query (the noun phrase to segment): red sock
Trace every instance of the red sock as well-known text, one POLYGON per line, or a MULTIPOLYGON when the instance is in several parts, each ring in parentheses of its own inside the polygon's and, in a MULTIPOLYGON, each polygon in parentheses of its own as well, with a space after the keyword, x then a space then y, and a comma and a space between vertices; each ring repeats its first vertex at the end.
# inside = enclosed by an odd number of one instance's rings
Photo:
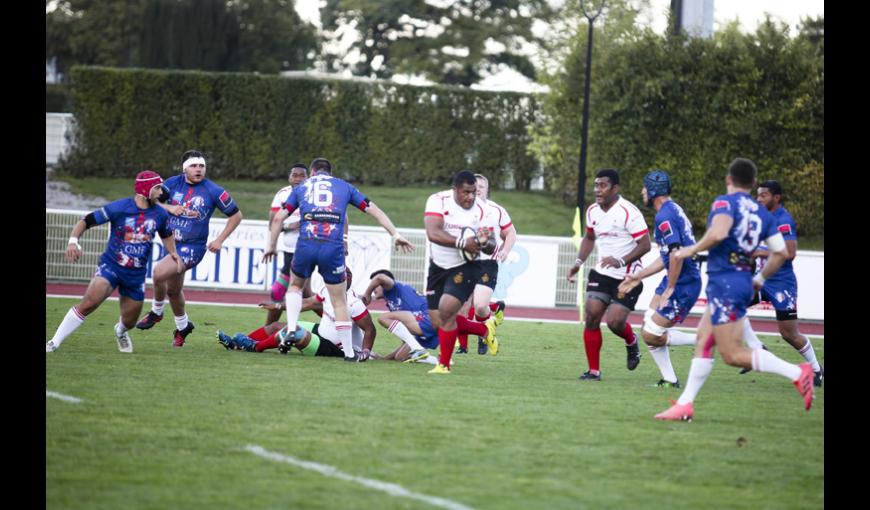
POLYGON ((473 334, 479 336, 486 336, 488 331, 486 326, 481 322, 470 321, 464 317, 457 315, 456 319, 459 335, 465 335, 467 340, 467 334, 473 334))
POLYGON ((468 348, 468 336, 469 335, 461 333, 457 335, 458 342, 460 347, 463 349, 467 350, 468 348))
POLYGON ((497 302, 491 302, 490 304, 489 302, 489 307, 490 311, 494 313, 495 312, 497 311, 499 306, 497 302))
POLYGON ((637 339, 629 323, 626 321, 624 332, 619 336, 624 339, 627 346, 636 343, 637 339))
POLYGON ((246 335, 256 341, 261 341, 266 339, 270 336, 265 332, 265 326, 258 329, 246 335))
POLYGON ((439 362, 443 365, 449 368, 452 355, 456 342, 458 329, 454 329, 450 331, 445 331, 439 328, 438 333, 440 348, 440 353, 439 362))
MULTIPOLYGON (((467 332, 463 332, 460 328, 458 335, 458 340, 460 347, 466 350, 468 349, 468 337, 467 332)), ((474 308, 470 306, 465 316, 469 319, 474 319, 474 308)), ((457 317, 461 316, 458 313, 457 317)))
POLYGON ((268 337, 257 342, 255 349, 258 352, 263 352, 264 350, 278 348, 278 339, 277 341, 278 331, 274 334, 269 336, 268 337))
POLYGON ((480 316, 475 314, 475 319, 480 322, 484 322, 492 315, 488 313, 486 316, 480 316))
POLYGON ((600 352, 602 345, 602 334, 600 329, 590 330, 584 328, 584 333, 583 333, 586 357, 591 371, 600 371, 600 352))

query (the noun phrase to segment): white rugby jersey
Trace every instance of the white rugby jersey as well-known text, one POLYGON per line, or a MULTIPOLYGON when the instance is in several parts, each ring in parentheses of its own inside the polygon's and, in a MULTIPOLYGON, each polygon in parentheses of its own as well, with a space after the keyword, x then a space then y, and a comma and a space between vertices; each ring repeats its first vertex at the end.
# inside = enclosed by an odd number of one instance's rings
POLYGON ((501 237, 501 232, 511 227, 512 222, 508 212, 494 201, 478 198, 484 209, 484 217, 482 221, 482 226, 486 227, 490 232, 490 236, 496 240, 496 250, 490 255, 481 252, 480 256, 480 260, 489 260, 494 259, 496 255, 503 245, 503 241, 501 237))
MULTIPOLYGON (((289 195, 292 191, 293 185, 288 185, 277 192, 271 204, 270 211, 275 212, 279 211, 289 195)), ((297 241, 299 237, 299 231, 297 230, 282 233, 284 247, 283 251, 294 254, 297 241)), ((294 223, 298 225, 301 220, 299 209, 297 209, 285 219, 283 225, 285 228, 294 223)))
MULTIPOLYGON (((320 336, 331 341, 340 347, 341 345, 338 341, 338 335, 335 325, 335 310, 329 298, 328 290, 324 285, 314 297, 323 304, 323 315, 320 322, 319 331, 320 336)), ((364 317, 369 313, 366 307, 353 290, 348 289, 346 299, 350 318, 353 322, 351 333, 352 342, 355 350, 361 351, 364 334, 363 330, 354 322, 364 317)))
POLYGON ((586 213, 587 231, 593 231, 596 239, 598 262, 594 269, 601 274, 622 280, 626 274, 633 274, 643 267, 640 259, 622 268, 601 268, 601 261, 607 257, 626 257, 637 245, 637 240, 648 233, 648 228, 642 215, 638 208, 621 196, 605 213, 599 204, 595 203, 588 207, 586 213))
MULTIPOLYGON (((446 232, 456 237, 459 236, 463 227, 469 227, 477 231, 480 226, 484 216, 484 210, 481 200, 476 198, 474 203, 470 209, 463 209, 454 199, 453 188, 431 195, 426 202, 424 216, 434 216, 443 218, 443 227, 446 232)), ((432 260, 439 267, 447 269, 459 266, 465 262, 456 248, 452 246, 448 247, 433 243, 427 239, 427 243, 432 260)))

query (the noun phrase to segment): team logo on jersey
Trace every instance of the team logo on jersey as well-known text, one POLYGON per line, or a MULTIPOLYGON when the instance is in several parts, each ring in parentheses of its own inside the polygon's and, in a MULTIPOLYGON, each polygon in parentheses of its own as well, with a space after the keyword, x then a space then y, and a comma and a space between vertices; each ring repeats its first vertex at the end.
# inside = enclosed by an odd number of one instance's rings
POLYGON ((464 279, 463 274, 464 273, 460 272, 455 275, 454 274, 453 280, 455 284, 460 284, 462 283, 464 279))
POLYGON ((784 235, 792 235, 792 230, 790 225, 788 224, 782 224, 778 226, 778 231, 784 235))
POLYGON ((730 203, 726 200, 718 200, 713 202, 712 209, 713 211, 720 210, 726 210, 730 209, 730 203))
POLYGON ((663 237, 667 237, 671 235, 673 233, 669 220, 666 220, 659 225, 658 228, 661 233, 663 237))
POLYGON ((481 276, 481 279, 482 283, 488 283, 490 280, 489 274, 485 273, 481 276))
POLYGON ((181 203, 183 199, 183 194, 179 192, 177 192, 172 195, 172 201, 176 203, 181 203))
POLYGON ((223 192, 219 197, 220 202, 224 208, 228 207, 231 202, 232 204, 232 199, 227 191, 223 191, 223 192))

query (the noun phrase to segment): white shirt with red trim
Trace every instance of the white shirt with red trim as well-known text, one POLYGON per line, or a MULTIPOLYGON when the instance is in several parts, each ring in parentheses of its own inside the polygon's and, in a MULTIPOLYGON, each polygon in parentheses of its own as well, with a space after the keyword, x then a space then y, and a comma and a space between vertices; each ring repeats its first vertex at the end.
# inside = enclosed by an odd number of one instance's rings
MULTIPOLYGON (((426 204, 424 216, 430 216, 441 217, 444 222, 443 227, 446 232, 456 237, 460 235, 463 227, 470 227, 476 232, 481 225, 484 215, 484 208, 480 199, 475 199, 474 203, 470 209, 464 209, 455 201, 453 188, 429 196, 426 204)), ((444 246, 433 243, 427 239, 427 246, 433 262, 438 266, 445 269, 456 267, 465 263, 457 248, 444 246)))
POLYGON ((508 213, 504 208, 493 201, 479 198, 478 201, 484 206, 484 217, 481 225, 485 227, 490 231, 490 237, 496 238, 496 250, 490 255, 481 252, 480 256, 480 260, 492 260, 497 255, 503 244, 501 236, 501 232, 511 227, 512 223, 511 219, 508 213))
POLYGON ((607 257, 624 257, 637 247, 637 240, 648 233, 648 228, 639 209, 621 196, 606 212, 596 203, 588 207, 586 213, 587 231, 593 231, 596 238, 598 261, 594 269, 601 274, 621 280, 628 274, 632 274, 642 269, 641 258, 625 267, 619 268, 609 267, 605 269, 601 267, 601 261, 607 257))
MULTIPOLYGON (((355 323, 370 313, 368 309, 353 290, 348 289, 346 298, 348 307, 348 312, 353 324, 351 333, 354 349, 359 351, 362 350, 362 344, 365 332, 355 323)), ((323 304, 323 314, 319 328, 320 336, 331 341, 337 345, 342 346, 338 342, 338 334, 335 325, 335 311, 331 303, 327 289, 324 285, 314 297, 323 304)))
MULTIPOLYGON (((270 206, 270 211, 275 212, 279 211, 289 195, 292 191, 293 185, 288 185, 277 192, 270 206)), ((297 241, 299 237, 299 229, 282 233, 283 239, 284 251, 290 253, 294 253, 297 241)), ((286 228, 293 224, 298 225, 301 220, 300 211, 297 209, 284 220, 283 227, 286 228)))

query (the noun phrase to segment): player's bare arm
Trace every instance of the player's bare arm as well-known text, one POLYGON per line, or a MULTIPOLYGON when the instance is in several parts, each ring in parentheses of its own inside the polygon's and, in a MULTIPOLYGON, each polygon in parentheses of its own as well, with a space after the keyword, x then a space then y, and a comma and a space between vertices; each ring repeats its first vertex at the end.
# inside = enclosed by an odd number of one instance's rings
POLYGON ((625 279, 619 284, 618 289, 620 293, 626 294, 648 277, 660 272, 664 267, 663 261, 657 257, 654 262, 647 267, 636 273, 626 275, 625 279))
POLYGON ((764 240, 770 250, 770 254, 766 263, 762 271, 753 278, 753 286, 756 290, 760 290, 766 280, 778 271, 788 258, 788 251, 786 247, 786 242, 783 238, 781 233, 778 232, 764 240))
POLYGON ((697 253, 708 250, 718 244, 726 238, 733 223, 733 218, 726 214, 719 214, 714 216, 710 227, 696 244, 679 249, 673 255, 679 259, 683 259, 691 257, 697 253))
POLYGON ((517 239, 517 232, 514 226, 512 225, 506 229, 503 229, 500 234, 504 244, 500 246, 496 255, 496 259, 500 262, 505 261, 517 239))
POLYGON ((386 292, 392 289, 395 283, 393 279, 384 274, 378 274, 373 278, 361 297, 360 298, 366 306, 371 302, 372 294, 377 287, 381 286, 384 290, 386 292))
POLYGON ((282 229, 283 221, 288 217, 290 213, 287 209, 282 207, 279 211, 276 212, 270 224, 270 238, 268 247, 262 258, 262 262, 266 263, 270 262, 277 252, 277 243, 278 237, 282 229))
MULTIPOLYGON (((443 218, 436 216, 424 216, 424 223, 428 239, 433 243, 449 247, 457 247, 458 239, 444 230, 444 223, 443 218)), ((477 236, 466 238, 463 248, 470 253, 474 254, 480 252, 480 246, 477 236)))
POLYGON ((572 283, 576 282, 576 275, 583 264, 593 250, 596 237, 593 231, 588 230, 581 241, 580 248, 574 265, 569 270, 567 277, 568 281, 572 283))
POLYGON ((643 235, 636 240, 636 246, 630 253, 625 256, 620 258, 614 257, 607 257, 603 258, 601 264, 604 269, 610 267, 617 268, 625 267, 639 259, 651 249, 651 243, 648 235, 643 235))
POLYGON ((67 260, 74 262, 78 260, 82 253, 82 249, 79 243, 79 238, 87 228, 87 225, 84 219, 80 219, 74 226, 71 232, 68 246, 65 252, 65 256, 67 260))
POLYGON ((173 205, 169 205, 162 203, 158 203, 158 205, 168 212, 170 214, 177 216, 181 215, 184 211, 185 208, 179 204, 173 205))
POLYGON ((371 318, 371 314, 366 313, 364 316, 354 320, 355 324, 360 327, 364 334, 363 341, 363 353, 365 354, 365 358, 367 359, 372 349, 377 333, 376 329, 371 318))
POLYGON ((225 227, 215 240, 211 241, 208 245, 208 250, 213 253, 219 252, 225 239, 238 227, 242 220, 242 213, 240 209, 231 216, 230 216, 225 227))
POLYGON ((669 253, 669 264, 667 277, 668 279, 668 284, 661 294, 663 300, 668 300, 673 293, 681 272, 683 263, 683 259, 677 257, 676 252, 680 248, 674 246, 669 253))
POLYGON ((311 297, 304 298, 302 302, 302 307, 300 312, 309 311, 322 312, 323 306, 322 302, 315 296, 309 296, 311 297))
POLYGON ((411 253, 415 248, 411 243, 397 232, 397 230, 388 216, 373 202, 369 202, 368 206, 364 211, 374 217, 385 230, 391 235, 393 243, 396 249, 400 249, 405 253, 411 253))

